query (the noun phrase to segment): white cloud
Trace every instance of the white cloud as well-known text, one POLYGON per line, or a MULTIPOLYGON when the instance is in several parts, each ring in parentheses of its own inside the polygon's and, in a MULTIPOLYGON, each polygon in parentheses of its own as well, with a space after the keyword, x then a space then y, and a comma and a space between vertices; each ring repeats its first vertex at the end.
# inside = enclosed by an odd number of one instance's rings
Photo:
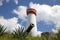
MULTIPOLYGON (((29 7, 32 8, 36 9, 37 11, 37 22, 44 21, 48 24, 52 24, 50 23, 52 22, 56 24, 56 31, 59 27, 60 29, 60 5, 57 5, 51 6, 43 4, 44 5, 37 4, 33 4, 35 3, 30 2, 29 7)), ((14 9, 14 13, 18 15, 20 19, 26 20, 27 15, 26 17, 26 11, 27 7, 23 6, 20 6, 16 9, 14 9)), ((52 28, 52 30, 53 30, 53 29, 52 28)))
MULTIPOLYGON (((4 4, 2 3, 6 1, 6 3, 8 3, 12 0, 0 0, 0 6, 1 6, 4 4)), ((14 0, 14 2, 17 6, 18 4, 18 0, 14 0)))
POLYGON ((4 5, 3 4, 3 0, 0 0, 0 6, 4 5))
MULTIPOLYGON (((3 5, 4 0, 1 0, 0 1, 0 6, 4 6, 3 5)), ((5 0, 7 3, 11 0, 5 0)))
POLYGON ((56 5, 52 6, 46 5, 35 4, 31 2, 29 6, 32 8, 36 9, 37 11, 37 22, 44 21, 47 23, 48 23, 52 22, 56 24, 56 30, 60 28, 60 5, 56 5))
POLYGON ((52 29, 52 32, 57 33, 59 32, 55 29, 52 29))
POLYGON ((10 0, 6 0, 7 4, 10 0))
POLYGON ((18 6, 18 8, 13 10, 14 13, 18 15, 19 18, 25 21, 27 16, 26 13, 26 11, 27 7, 23 6, 18 6))
POLYGON ((42 32, 41 31, 37 31, 37 36, 39 36, 40 37, 42 32))
POLYGON ((51 10, 51 6, 47 5, 33 4, 32 1, 29 6, 31 7, 29 8, 33 8, 37 10, 37 22, 40 22, 42 20, 43 22, 43 20, 47 22, 47 19, 49 21, 50 20, 50 16, 52 12, 51 10))
POLYGON ((18 4, 18 0, 14 0, 15 4, 17 5, 18 4))
POLYGON ((5 31, 9 31, 12 32, 14 30, 16 30, 14 29, 22 26, 19 24, 18 23, 18 18, 14 17, 9 19, 5 19, 5 18, 0 16, 0 24, 5 26, 3 27, 6 28, 7 26, 7 30, 5 31))

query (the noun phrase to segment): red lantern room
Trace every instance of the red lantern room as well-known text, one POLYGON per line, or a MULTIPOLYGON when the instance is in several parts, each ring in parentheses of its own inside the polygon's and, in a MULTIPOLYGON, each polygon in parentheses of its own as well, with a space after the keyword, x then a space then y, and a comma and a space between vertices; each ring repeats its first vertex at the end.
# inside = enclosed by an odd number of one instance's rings
POLYGON ((36 16, 36 10, 31 8, 29 9, 27 9, 27 15, 30 14, 35 14, 36 16))

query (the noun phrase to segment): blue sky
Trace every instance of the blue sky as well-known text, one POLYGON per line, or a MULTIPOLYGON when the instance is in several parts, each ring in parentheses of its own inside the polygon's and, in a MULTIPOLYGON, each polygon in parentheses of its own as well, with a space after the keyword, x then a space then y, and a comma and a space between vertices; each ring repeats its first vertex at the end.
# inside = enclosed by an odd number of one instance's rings
MULTIPOLYGON (((60 0, 18 0, 18 4, 15 3, 14 0, 10 0, 9 2, 5 2, 7 1, 5 0, 2 2, 3 4, 4 5, 0 6, 0 16, 2 16, 6 19, 11 19, 9 18, 17 17, 18 19, 18 15, 17 15, 13 13, 13 9, 15 9, 19 6, 27 6, 29 9, 29 3, 32 2, 38 4, 45 5, 43 4, 51 6, 56 5, 60 5, 60 0)), ((38 30, 43 32, 50 31, 48 32, 52 31, 53 28, 55 28, 55 24, 53 22, 50 24, 45 23, 47 22, 41 21, 39 22, 37 22, 37 24, 38 28, 37 26, 38 30)), ((18 22, 20 24, 22 20, 23 19, 19 19, 18 22)), ((25 26, 27 25, 25 23, 27 22, 23 22, 22 25, 25 26)))

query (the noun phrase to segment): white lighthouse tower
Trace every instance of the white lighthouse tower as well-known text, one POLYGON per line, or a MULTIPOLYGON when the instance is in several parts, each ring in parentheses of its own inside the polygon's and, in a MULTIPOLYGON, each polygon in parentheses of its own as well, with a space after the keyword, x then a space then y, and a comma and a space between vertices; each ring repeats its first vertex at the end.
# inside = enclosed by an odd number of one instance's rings
POLYGON ((35 37, 36 35, 37 37, 37 30, 36 19, 36 10, 31 8, 29 9, 27 9, 27 14, 28 18, 27 23, 27 28, 31 23, 35 25, 34 26, 31 31, 31 35, 35 37))

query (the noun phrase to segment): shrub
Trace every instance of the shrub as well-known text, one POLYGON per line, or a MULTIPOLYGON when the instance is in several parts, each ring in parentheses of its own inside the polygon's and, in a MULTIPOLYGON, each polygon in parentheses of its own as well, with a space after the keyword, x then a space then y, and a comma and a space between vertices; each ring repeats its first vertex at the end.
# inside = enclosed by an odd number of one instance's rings
POLYGON ((26 35, 24 35, 25 33, 24 32, 24 28, 21 27, 20 29, 20 27, 14 31, 13 32, 13 36, 16 38, 18 38, 18 40, 25 40, 26 39, 26 35))
POLYGON ((3 27, 5 26, 0 25, 0 35, 1 37, 4 33, 6 29, 6 28, 3 27))

